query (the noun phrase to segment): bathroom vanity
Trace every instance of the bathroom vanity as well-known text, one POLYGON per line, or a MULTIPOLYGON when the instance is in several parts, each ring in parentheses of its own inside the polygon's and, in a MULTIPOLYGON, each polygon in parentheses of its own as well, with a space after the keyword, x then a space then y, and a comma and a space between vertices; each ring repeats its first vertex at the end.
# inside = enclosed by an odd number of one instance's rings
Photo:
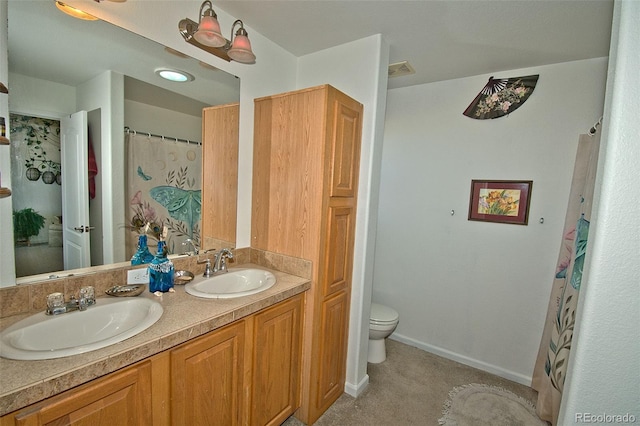
MULTIPOLYGON (((191 296, 181 287, 158 298, 165 312, 155 325, 128 340, 86 354, 44 361, 14 361, 1 358, 0 426, 45 424, 54 422, 115 425, 124 424, 183 425, 279 425, 292 413, 310 425, 344 392, 350 304, 363 105, 328 85, 255 99, 255 114, 251 246, 251 267, 273 267, 278 282, 261 293, 233 299, 202 299, 191 296), (292 271, 298 277, 278 271, 292 271)), ((220 123, 237 114, 236 105, 206 110, 207 122, 220 123)), ((203 192, 203 214, 208 218, 217 213, 221 224, 230 213, 212 211, 219 201, 203 192)), ((214 236, 224 242, 235 237, 221 237, 205 226, 205 247, 210 246, 214 236)), ((29 297, 23 288, 11 289, 13 301, 29 297)), ((20 314, 0 320, 0 329, 21 318, 20 314)), ((223 177, 207 176, 205 181, 220 181, 223 177)), ((85 283, 80 280, 67 286, 72 289, 85 283)), ((148 293, 138 297, 156 297, 148 293)), ((48 284, 46 295, 54 286, 48 284)))
MULTIPOLYGON (((233 299, 200 299, 187 294, 182 286, 176 286, 176 293, 165 293, 160 298, 147 292, 137 297, 153 298, 162 304, 164 312, 160 320, 147 330, 129 339, 103 349, 69 357, 40 361, 19 361, 0 359, 2 375, 2 393, 0 397, 0 425, 35 425, 52 423, 105 425, 134 424, 144 425, 249 424, 261 425, 280 424, 297 409, 300 403, 300 386, 301 336, 305 295, 310 285, 310 280, 272 270, 277 279, 276 285, 261 293, 233 299)), ((0 323, 3 328, 25 316, 2 318, 0 323)))

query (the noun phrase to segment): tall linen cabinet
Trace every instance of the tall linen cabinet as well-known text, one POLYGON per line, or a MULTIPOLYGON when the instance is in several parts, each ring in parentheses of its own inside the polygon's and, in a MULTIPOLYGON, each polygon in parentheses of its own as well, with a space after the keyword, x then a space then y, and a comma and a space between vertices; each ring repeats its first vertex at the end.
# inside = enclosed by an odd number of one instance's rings
POLYGON ((263 250, 313 261, 312 284, 305 307, 300 405, 295 416, 310 425, 344 392, 348 328, 353 262, 353 252, 363 105, 328 84, 255 100, 253 187, 252 202, 252 247, 263 250))

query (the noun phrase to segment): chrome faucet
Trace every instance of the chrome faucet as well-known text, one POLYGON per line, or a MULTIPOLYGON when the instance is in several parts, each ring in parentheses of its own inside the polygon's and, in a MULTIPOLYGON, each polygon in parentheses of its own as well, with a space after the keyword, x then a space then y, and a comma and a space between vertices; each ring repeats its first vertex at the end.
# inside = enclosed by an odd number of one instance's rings
POLYGON ((226 259, 233 259, 233 254, 230 249, 226 248, 222 248, 216 255, 214 259, 214 263, 213 272, 214 274, 227 272, 226 259))
POLYGON ((90 306, 96 304, 94 288, 90 286, 80 288, 79 297, 77 298, 72 295, 69 300, 70 301, 65 302, 63 293, 58 292, 49 294, 47 297, 47 308, 45 312, 46 315, 56 315, 77 310, 80 311, 85 311, 90 306))
POLYGON ((197 256, 199 254, 199 250, 195 243, 190 239, 189 238, 182 242, 183 247, 184 246, 186 246, 190 245, 193 249, 193 251, 188 251, 186 254, 190 256, 193 254, 197 256))

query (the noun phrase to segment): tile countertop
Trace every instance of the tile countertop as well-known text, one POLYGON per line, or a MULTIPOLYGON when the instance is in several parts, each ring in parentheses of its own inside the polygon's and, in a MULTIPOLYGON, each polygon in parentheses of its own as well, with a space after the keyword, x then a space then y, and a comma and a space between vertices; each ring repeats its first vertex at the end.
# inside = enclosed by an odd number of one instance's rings
MULTIPOLYGON (((273 287, 258 294, 229 299, 202 299, 187 294, 183 286, 175 286, 175 293, 166 293, 158 297, 147 291, 137 297, 146 297, 160 302, 164 310, 162 317, 152 326, 135 336, 105 348, 77 355, 49 360, 23 361, 0 358, 0 416, 19 409, 159 353, 300 293, 310 288, 310 280, 269 269, 276 276, 277 282, 273 287)), ((0 330, 30 315, 26 314, 0 319, 0 330)), ((267 269, 254 264, 244 264, 237 266, 267 269)))

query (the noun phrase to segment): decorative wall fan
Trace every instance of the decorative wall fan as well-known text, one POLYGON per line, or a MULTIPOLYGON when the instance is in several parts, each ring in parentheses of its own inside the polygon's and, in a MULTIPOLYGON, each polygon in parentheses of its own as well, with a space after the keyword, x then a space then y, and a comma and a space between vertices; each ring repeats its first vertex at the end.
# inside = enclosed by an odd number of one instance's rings
POLYGON ((520 107, 529 97, 532 93, 536 85, 539 75, 528 76, 504 79, 495 79, 492 75, 488 82, 463 113, 466 116, 476 119, 491 119, 501 117, 510 113, 520 107))

